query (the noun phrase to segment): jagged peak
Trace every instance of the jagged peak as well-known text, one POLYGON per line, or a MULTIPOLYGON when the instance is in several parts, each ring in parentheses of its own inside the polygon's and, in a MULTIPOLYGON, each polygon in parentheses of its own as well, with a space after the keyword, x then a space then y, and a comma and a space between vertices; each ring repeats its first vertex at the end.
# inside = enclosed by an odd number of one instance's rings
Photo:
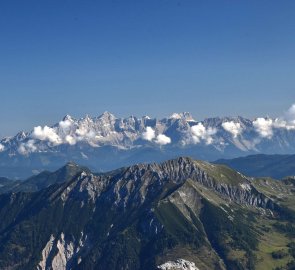
POLYGON ((89 174, 91 173, 90 169, 84 166, 82 166, 72 161, 71 161, 69 162, 68 162, 62 167, 55 171, 55 173, 61 173, 63 172, 67 174, 73 174, 71 175, 79 174, 79 175, 83 172, 87 172, 87 174, 89 174))
POLYGON ((86 121, 92 121, 92 117, 88 114, 87 113, 83 119, 86 121))
POLYGON ((174 113, 171 115, 170 115, 169 119, 185 119, 187 121, 195 121, 192 116, 191 113, 187 112, 182 112, 180 113, 174 113))
POLYGON ((169 160, 164 162, 164 164, 167 163, 175 163, 182 164, 184 163, 189 164, 193 164, 195 162, 193 158, 186 156, 182 156, 172 159, 169 160))
POLYGON ((62 121, 73 121, 73 117, 71 115, 67 114, 63 117, 62 121))
POLYGON ((103 119, 116 119, 115 115, 107 111, 103 112, 98 118, 103 119))
POLYGON ((18 140, 22 140, 26 138, 27 137, 27 133, 23 131, 18 132, 15 136, 16 139, 18 140))

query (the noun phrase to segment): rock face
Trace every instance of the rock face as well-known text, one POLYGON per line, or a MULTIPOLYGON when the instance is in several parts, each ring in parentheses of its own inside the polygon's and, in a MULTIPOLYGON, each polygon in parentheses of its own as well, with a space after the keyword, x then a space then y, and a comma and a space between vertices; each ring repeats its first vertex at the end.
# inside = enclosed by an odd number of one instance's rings
POLYGON ((136 204, 139 206, 144 203, 146 199, 156 198, 166 184, 171 184, 176 186, 184 184, 186 180, 190 179, 215 192, 222 196, 227 200, 231 200, 241 204, 249 205, 257 207, 269 208, 273 208, 273 204, 272 200, 263 194, 258 192, 252 184, 245 176, 239 174, 235 174, 235 178, 230 182, 219 179, 215 179, 213 174, 204 168, 204 166, 217 166, 201 161, 195 161, 190 158, 182 157, 177 159, 168 161, 161 164, 142 164, 120 169, 115 176, 111 172, 97 176, 93 174, 83 171, 77 176, 76 180, 68 185, 66 189, 61 192, 61 199, 65 202, 71 197, 77 197, 87 203, 90 201, 95 202, 105 190, 109 187, 108 193, 109 199, 111 199, 116 207, 124 208, 129 204, 136 204))
POLYGON ((36 127, 30 132, 21 132, 13 137, 5 138, 0 140, 0 167, 2 175, 9 178, 25 178, 43 170, 54 170, 71 161, 87 166, 96 171, 106 171, 140 162, 162 161, 180 156, 190 156, 194 158, 209 160, 215 160, 221 158, 230 158, 252 154, 265 153, 292 154, 295 150, 295 128, 277 120, 271 119, 250 120, 240 117, 211 118, 200 121, 195 120, 189 113, 176 113, 167 118, 161 119, 152 119, 146 116, 140 118, 132 116, 125 118, 117 118, 108 111, 97 117, 92 118, 88 116, 80 119, 76 119, 68 115, 63 118, 60 122, 52 126, 36 127), (269 123, 267 134, 263 133, 259 126, 260 121, 269 123))
POLYGON ((280 216, 280 205, 262 192, 257 190, 252 180, 224 166, 182 157, 159 164, 139 164, 123 168, 107 173, 95 174, 85 169, 81 170, 72 165, 68 169, 76 173, 66 172, 65 177, 72 175, 67 180, 57 182, 36 192, 7 193, 0 195, 0 235, 0 269, 60 269, 158 269, 234 269, 238 267, 246 269, 254 256, 252 252, 257 248, 257 235, 253 219, 255 213, 263 214, 266 218, 280 216), (232 257, 233 250, 238 250, 243 258, 232 257))
POLYGON ((177 261, 173 262, 170 261, 163 264, 157 267, 158 269, 165 270, 198 270, 200 269, 195 266, 195 263, 187 261, 188 260, 178 259, 177 261))
POLYGON ((45 270, 49 269, 56 270, 64 270, 71 269, 71 264, 72 266, 74 260, 76 260, 76 263, 79 264, 81 260, 79 253, 84 246, 87 237, 83 237, 83 233, 81 234, 81 238, 76 244, 74 241, 66 240, 63 231, 57 240, 52 234, 46 245, 42 251, 42 259, 37 266, 37 270, 45 270))

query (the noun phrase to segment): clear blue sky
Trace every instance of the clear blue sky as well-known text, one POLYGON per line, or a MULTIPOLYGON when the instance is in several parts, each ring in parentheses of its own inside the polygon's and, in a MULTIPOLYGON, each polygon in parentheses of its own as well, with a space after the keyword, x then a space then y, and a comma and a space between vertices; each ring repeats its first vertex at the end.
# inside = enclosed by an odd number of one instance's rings
POLYGON ((275 116, 280 114, 295 102, 295 1, 251 0, 214 1, 206 0, 201 1, 147 0, 121 1, 67 0, 7 0, 0 3, 0 136, 12 135, 20 130, 29 130, 34 126, 40 124, 52 124, 68 113, 76 117, 80 117, 89 114, 95 116, 107 110, 119 116, 139 115, 166 116, 175 111, 189 111, 198 119, 211 116, 238 115, 249 117, 269 115, 275 116))

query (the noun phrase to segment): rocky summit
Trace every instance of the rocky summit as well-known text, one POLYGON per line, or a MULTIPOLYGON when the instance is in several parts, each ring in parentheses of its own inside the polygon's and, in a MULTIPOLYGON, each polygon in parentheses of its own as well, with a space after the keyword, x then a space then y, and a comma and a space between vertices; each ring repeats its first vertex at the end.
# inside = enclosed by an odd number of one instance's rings
POLYGON ((87 116, 78 120, 68 114, 60 121, 52 126, 36 126, 29 132, 20 132, 16 136, 0 139, 0 164, 1 176, 16 179, 23 179, 44 170, 56 170, 67 162, 72 161, 87 166, 95 171, 106 171, 140 162, 159 162, 179 156, 190 156, 194 158, 211 161, 223 158, 232 158, 254 154, 290 154, 295 152, 295 122, 282 119, 258 118, 251 120, 240 117, 209 118, 204 120, 197 120, 189 113, 174 113, 169 117, 161 119, 151 118, 147 116, 139 117, 132 116, 125 118, 118 118, 108 111, 97 117, 87 116))
POLYGON ((223 165, 213 164, 185 157, 181 157, 161 163, 139 164, 104 173, 92 173, 89 169, 70 163, 53 173, 47 172, 33 177, 23 182, 12 185, 8 179, 2 179, 0 191, 0 269, 36 269, 40 270, 93 269, 167 269, 198 270, 225 269, 293 269, 294 264, 295 210, 294 206, 295 184, 293 178, 277 181, 270 178, 249 178, 223 165))

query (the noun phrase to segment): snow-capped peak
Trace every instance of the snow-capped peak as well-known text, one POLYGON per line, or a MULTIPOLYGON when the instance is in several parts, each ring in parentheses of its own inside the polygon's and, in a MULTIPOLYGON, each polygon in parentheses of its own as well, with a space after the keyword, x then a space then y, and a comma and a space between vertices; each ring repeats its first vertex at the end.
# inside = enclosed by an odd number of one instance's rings
POLYGON ((98 117, 98 118, 103 119, 116 119, 115 115, 114 115, 111 113, 107 111, 105 111, 105 112, 98 117))
POLYGON ((64 145, 84 147, 85 144, 94 147, 112 146, 121 149, 133 149, 146 146, 153 147, 195 147, 193 145, 212 146, 218 151, 223 152, 233 146, 238 151, 248 152, 253 151, 258 151, 262 152, 266 144, 273 144, 267 147, 275 147, 283 153, 288 153, 295 150, 294 136, 295 132, 295 128, 290 124, 279 119, 263 118, 258 118, 253 121, 240 117, 222 117, 208 118, 202 121, 196 122, 190 113, 186 112, 172 114, 169 119, 151 119, 146 116, 139 118, 132 116, 125 118, 118 118, 109 112, 105 112, 98 117, 93 118, 88 115, 80 119, 75 119, 68 115, 65 116, 62 121, 52 126, 40 126, 34 127, 32 131, 28 133, 22 132, 11 138, 0 140, 3 146, 1 152, 27 154, 35 152, 44 152, 59 151, 59 146, 64 145), (274 144, 279 141, 280 143, 274 144))
POLYGON ((68 114, 64 116, 62 120, 63 121, 74 121, 73 117, 70 115, 68 114))

